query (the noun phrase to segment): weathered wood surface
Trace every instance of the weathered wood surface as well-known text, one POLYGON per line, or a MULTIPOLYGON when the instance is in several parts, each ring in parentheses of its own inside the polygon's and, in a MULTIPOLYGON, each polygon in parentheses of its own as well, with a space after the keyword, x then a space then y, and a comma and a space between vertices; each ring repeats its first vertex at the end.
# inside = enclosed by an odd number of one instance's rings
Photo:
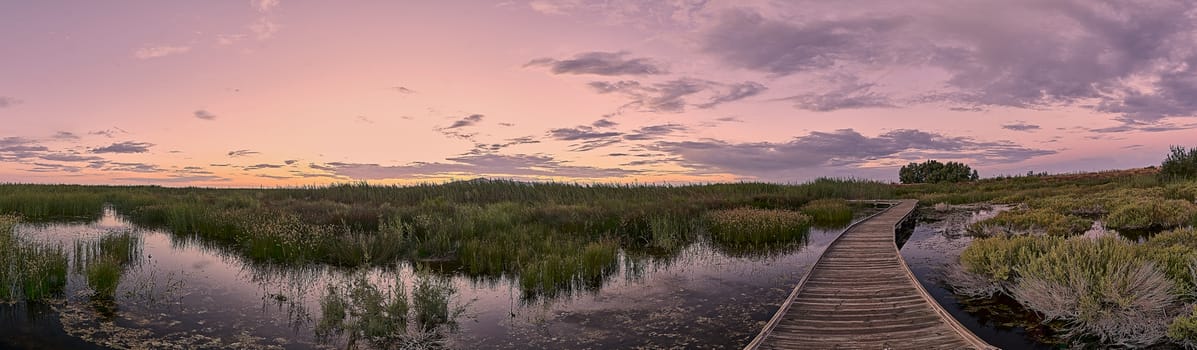
POLYGON ((895 226, 909 216, 918 204, 916 200, 902 200, 883 211, 850 227, 829 245, 808 273, 784 302, 778 312, 746 349, 995 349, 963 327, 926 292, 902 259, 895 243, 895 226))

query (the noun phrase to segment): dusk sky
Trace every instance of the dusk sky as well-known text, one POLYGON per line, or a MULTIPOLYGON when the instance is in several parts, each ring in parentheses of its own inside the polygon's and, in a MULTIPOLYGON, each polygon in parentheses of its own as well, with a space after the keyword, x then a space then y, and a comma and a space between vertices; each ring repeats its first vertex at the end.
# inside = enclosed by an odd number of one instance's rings
POLYGON ((1131 168, 1158 164, 1171 144, 1197 146, 1197 2, 1191 1, 663 1, 581 0, 489 1, 0 1, 0 182, 227 186, 289 186, 366 180, 379 183, 438 182, 479 177, 553 181, 671 183, 731 181, 801 182, 822 176, 896 180, 898 165, 929 159, 965 161, 987 175, 1131 168))

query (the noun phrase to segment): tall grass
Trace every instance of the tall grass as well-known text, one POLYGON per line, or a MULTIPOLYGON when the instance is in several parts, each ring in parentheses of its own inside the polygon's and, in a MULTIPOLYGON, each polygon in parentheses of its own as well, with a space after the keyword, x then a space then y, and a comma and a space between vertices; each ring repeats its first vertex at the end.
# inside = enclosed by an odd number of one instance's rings
POLYGON ((320 299, 321 315, 315 327, 317 336, 327 342, 339 337, 347 342, 346 348, 354 348, 358 341, 363 341, 372 348, 382 349, 399 348, 442 348, 445 332, 454 329, 458 318, 465 309, 455 303, 456 290, 448 279, 423 272, 418 272, 410 295, 403 280, 396 280, 389 291, 382 291, 360 271, 345 287, 329 283, 326 294, 320 299))
POLYGON ((16 235, 13 228, 21 220, 15 216, 0 215, 0 302, 27 301, 38 301, 61 296, 66 284, 68 265, 67 256, 60 245, 28 241, 16 235))
POLYGON ((92 300, 111 300, 115 298, 116 291, 122 276, 129 268, 139 264, 142 260, 141 250, 142 246, 140 235, 128 232, 107 234, 97 240, 76 240, 74 251, 74 269, 85 276, 88 287, 93 291, 92 300))

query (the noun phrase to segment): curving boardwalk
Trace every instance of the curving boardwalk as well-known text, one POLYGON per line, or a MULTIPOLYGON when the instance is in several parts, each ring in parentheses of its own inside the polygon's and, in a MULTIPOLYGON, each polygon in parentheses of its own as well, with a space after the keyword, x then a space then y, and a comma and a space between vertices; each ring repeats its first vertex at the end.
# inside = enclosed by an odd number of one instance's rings
POLYGON ((765 327, 745 349, 994 349, 962 326, 927 294, 901 258, 895 243, 895 226, 912 213, 918 202, 913 200, 902 200, 883 211, 852 226, 833 241, 765 327))

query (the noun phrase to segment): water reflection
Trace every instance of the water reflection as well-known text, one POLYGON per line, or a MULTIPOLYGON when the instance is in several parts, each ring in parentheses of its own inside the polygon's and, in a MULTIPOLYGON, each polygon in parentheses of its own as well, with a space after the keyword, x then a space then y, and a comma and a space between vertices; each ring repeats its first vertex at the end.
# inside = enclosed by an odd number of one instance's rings
MULTIPOLYGON (((88 348, 83 342, 111 347, 294 348, 344 347, 352 345, 415 344, 468 348, 690 347, 740 347, 752 337, 810 265, 842 228, 815 228, 795 239, 758 246, 720 246, 691 231, 684 237, 660 235, 617 249, 609 260, 605 251, 583 258, 583 274, 564 278, 567 288, 555 283, 534 287, 540 282, 506 274, 472 274, 462 266, 444 261, 421 261, 361 269, 347 269, 320 265, 286 266, 250 262, 220 245, 162 231, 136 227, 109 209, 96 222, 28 223, 16 226, 19 234, 70 247, 71 267, 61 302, 0 305, 0 345, 29 348, 88 348)), ((554 265, 546 262, 542 274, 553 274, 554 265)))

